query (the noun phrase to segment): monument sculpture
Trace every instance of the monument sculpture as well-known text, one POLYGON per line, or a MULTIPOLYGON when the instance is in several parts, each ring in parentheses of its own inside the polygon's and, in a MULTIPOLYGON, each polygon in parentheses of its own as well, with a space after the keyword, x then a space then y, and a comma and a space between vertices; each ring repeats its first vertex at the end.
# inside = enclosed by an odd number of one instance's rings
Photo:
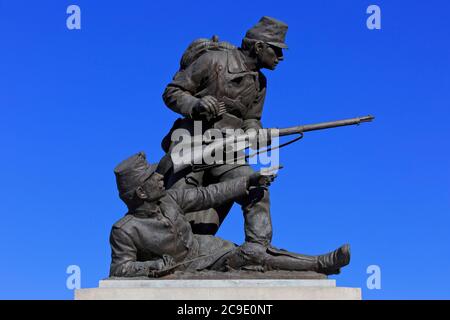
POLYGON ((163 98, 166 105, 181 116, 161 142, 165 155, 158 164, 149 164, 143 151, 123 160, 114 170, 120 197, 128 207, 128 213, 113 226, 110 237, 112 253, 110 277, 138 277, 161 278, 176 274, 192 274, 207 271, 224 274, 231 273, 239 278, 239 274, 274 272, 312 272, 323 275, 338 274, 350 261, 350 248, 348 244, 324 255, 310 256, 276 248, 272 244, 272 229, 269 187, 276 177, 277 167, 256 172, 247 161, 250 156, 244 152, 248 147, 258 152, 267 152, 277 137, 295 134, 300 135, 287 145, 302 138, 304 132, 358 124, 373 120, 372 116, 280 129, 264 129, 261 122, 267 82, 262 69, 275 70, 279 62, 283 61, 283 50, 287 48, 285 39, 288 27, 285 23, 270 17, 264 17, 247 32, 239 48, 216 37, 193 41, 182 56, 179 70, 164 91, 163 98), (244 222, 245 242, 239 245, 214 236, 235 202, 242 207, 244 222), (193 138, 201 137, 200 145, 184 144, 173 137, 181 130, 193 138), (214 156, 226 154, 226 160, 206 162, 205 153, 208 147, 214 156), (191 148, 181 156, 177 151, 181 146, 191 148))
POLYGON ((184 216, 186 212, 210 208, 247 195, 252 187, 268 187, 274 179, 274 175, 262 175, 256 172, 249 176, 240 177, 204 187, 166 190, 163 181, 164 177, 155 171, 155 167, 148 164, 144 153, 141 152, 122 162, 115 170, 120 196, 129 209, 128 214, 113 226, 110 239, 112 250, 111 276, 126 277, 150 276, 157 277, 176 269, 180 270, 197 271, 207 269, 222 271, 245 269, 253 269, 263 271, 273 270, 312 271, 327 274, 339 274, 340 268, 348 264, 350 257, 349 246, 346 245, 329 254, 318 256, 309 256, 297 254, 252 242, 247 242, 239 247, 230 242, 211 235, 194 235, 190 225, 184 216))

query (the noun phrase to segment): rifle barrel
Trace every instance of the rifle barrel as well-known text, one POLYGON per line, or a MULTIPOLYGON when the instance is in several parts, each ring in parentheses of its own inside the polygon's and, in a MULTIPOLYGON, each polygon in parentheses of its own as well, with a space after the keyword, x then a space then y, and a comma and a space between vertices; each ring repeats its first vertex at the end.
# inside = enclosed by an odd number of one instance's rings
POLYGON ((326 122, 315 124, 306 125, 298 126, 287 128, 279 129, 279 136, 284 136, 301 133, 306 132, 326 129, 338 127, 354 125, 358 125, 364 122, 370 122, 376 118, 370 115, 369 116, 354 118, 335 121, 330 122, 326 122))

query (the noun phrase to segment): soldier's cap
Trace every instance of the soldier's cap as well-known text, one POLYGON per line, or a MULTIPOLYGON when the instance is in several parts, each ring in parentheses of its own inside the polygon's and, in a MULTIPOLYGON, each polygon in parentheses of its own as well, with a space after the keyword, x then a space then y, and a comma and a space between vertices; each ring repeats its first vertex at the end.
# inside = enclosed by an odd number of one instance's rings
POLYGON ((114 170, 116 178, 117 187, 121 198, 128 198, 132 196, 134 191, 144 183, 156 170, 158 164, 149 164, 146 159, 146 155, 144 152, 140 152, 126 159, 116 166, 114 170))
POLYGON ((273 46, 285 49, 289 47, 285 44, 285 39, 288 28, 288 25, 283 22, 271 17, 265 16, 260 19, 260 20, 255 26, 248 30, 245 36, 246 38, 265 42, 273 46))

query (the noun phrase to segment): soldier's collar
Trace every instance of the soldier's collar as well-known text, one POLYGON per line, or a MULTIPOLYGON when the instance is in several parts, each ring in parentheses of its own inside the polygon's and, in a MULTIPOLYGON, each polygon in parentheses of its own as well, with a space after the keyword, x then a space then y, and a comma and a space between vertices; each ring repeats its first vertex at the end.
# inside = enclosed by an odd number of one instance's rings
POLYGON ((257 70, 253 70, 255 66, 251 59, 245 55, 240 51, 240 50, 237 49, 233 50, 229 50, 228 53, 228 71, 229 73, 233 73, 252 72, 257 70))
POLYGON ((147 203, 134 210, 133 215, 138 216, 151 216, 155 214, 156 213, 160 212, 160 207, 161 201, 158 200, 153 202, 147 203))

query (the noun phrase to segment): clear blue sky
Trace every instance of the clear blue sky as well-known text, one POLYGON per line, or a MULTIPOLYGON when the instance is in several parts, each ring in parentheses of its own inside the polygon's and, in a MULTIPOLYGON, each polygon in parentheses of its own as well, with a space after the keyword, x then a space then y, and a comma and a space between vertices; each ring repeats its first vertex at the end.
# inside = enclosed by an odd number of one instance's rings
MULTIPOLYGON (((183 50, 193 39, 215 35, 238 45, 246 30, 266 14, 289 23, 287 41, 290 47, 276 72, 267 72, 268 90, 263 121, 266 127, 279 127, 373 114, 378 118, 373 124, 307 134, 304 140, 283 150, 281 160, 285 168, 271 189, 275 245, 295 251, 314 254, 326 252, 346 242, 352 245, 352 262, 337 279, 338 285, 362 287, 364 299, 450 298, 448 271, 450 267, 450 169, 449 127, 450 111, 450 4, 447 0, 395 1, 229 1, 226 7, 222 1, 108 1, 64 0, 12 1, 1 0, 0 5, 0 128, 1 166, 0 298, 33 298, 70 299, 74 293, 66 288, 66 266, 78 264, 82 272, 81 287, 93 287, 108 274, 110 255, 108 239, 110 226, 127 211, 117 195, 113 169, 116 164, 133 153, 144 150, 152 162, 162 157, 159 142, 177 116, 162 104, 161 94, 175 72, 183 50), (382 31, 369 31, 366 26, 366 8, 371 4, 380 5, 382 12, 382 31), (367 290, 366 267, 379 264, 382 272, 382 290, 367 290), (67 30, 66 9, 72 3, 81 7, 81 30, 67 30)), ((242 214, 236 206, 218 234, 237 243, 243 240, 242 214)))

